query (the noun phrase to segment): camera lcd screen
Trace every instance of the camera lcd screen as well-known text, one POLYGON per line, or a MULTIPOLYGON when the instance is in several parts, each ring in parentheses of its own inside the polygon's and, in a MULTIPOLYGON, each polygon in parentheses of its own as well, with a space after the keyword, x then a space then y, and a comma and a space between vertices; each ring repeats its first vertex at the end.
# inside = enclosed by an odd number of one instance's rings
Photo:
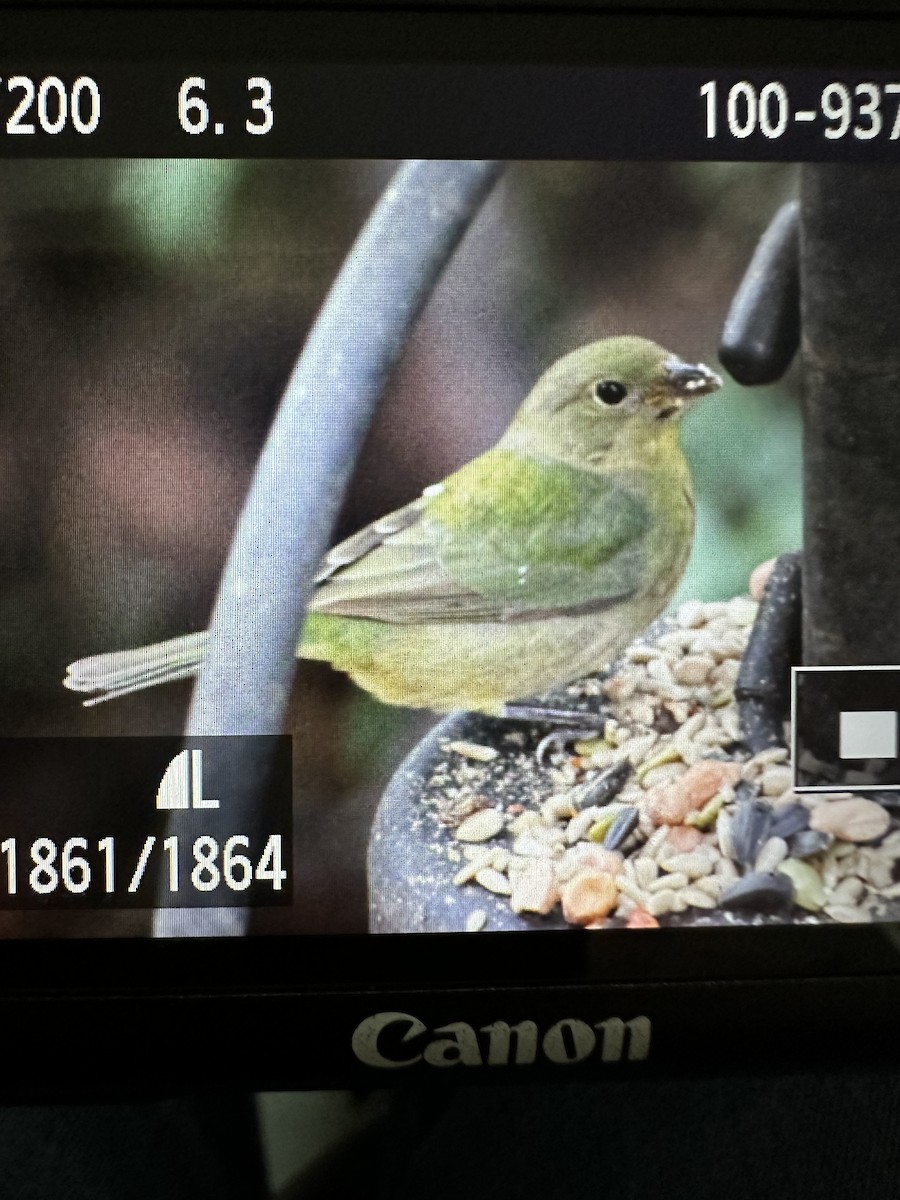
POLYGON ((516 932, 639 936, 650 953, 655 929, 727 927, 749 941, 770 925, 813 927, 895 921, 900 897, 896 634, 878 638, 869 601, 891 579, 857 576, 858 613, 846 590, 866 551, 897 536, 884 464, 898 425, 880 424, 879 373, 892 370, 896 261, 900 73, 791 66, 715 67, 579 62, 368 61, 363 50, 290 58, 273 40, 266 54, 132 65, 83 56, 19 66, 5 49, 0 94, 0 251, 2 334, 0 625, 0 931, 6 939, 516 932), (250 646, 281 675, 241 674, 250 646), (865 529, 837 498, 847 492, 869 507, 865 529), (192 690, 208 669, 228 694, 192 690), (234 706, 261 716, 241 728, 234 706))

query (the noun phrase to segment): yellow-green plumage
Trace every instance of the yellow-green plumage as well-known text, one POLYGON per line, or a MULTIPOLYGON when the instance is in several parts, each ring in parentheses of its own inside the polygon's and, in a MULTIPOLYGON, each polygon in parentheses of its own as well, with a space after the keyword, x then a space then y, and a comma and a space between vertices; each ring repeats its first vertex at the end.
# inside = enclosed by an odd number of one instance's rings
MULTIPOLYGON (((497 713, 505 702, 545 692, 609 661, 666 606, 682 576, 694 532, 690 474, 679 444, 677 416, 695 396, 715 389, 720 381, 705 367, 687 365, 652 342, 623 336, 594 343, 562 358, 539 379, 498 444, 408 505, 337 546, 324 562, 299 649, 300 655, 328 661, 387 703, 444 710, 470 708, 497 713)), ((68 686, 117 694, 196 669, 202 654, 202 634, 158 646, 85 660, 70 667, 68 686)))

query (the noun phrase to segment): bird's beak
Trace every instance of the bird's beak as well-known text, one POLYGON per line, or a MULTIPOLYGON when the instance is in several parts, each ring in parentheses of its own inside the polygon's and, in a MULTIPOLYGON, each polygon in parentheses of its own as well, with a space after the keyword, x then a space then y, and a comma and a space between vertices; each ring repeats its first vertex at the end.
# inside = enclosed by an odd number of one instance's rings
POLYGON ((721 377, 704 364, 689 364, 673 357, 664 364, 665 394, 661 395, 655 405, 659 419, 666 419, 679 414, 695 400, 721 388, 723 382, 721 377))
POLYGON ((722 385, 722 378, 703 364, 689 364, 673 358, 665 364, 666 379, 675 391, 687 397, 701 396, 719 389, 722 385))

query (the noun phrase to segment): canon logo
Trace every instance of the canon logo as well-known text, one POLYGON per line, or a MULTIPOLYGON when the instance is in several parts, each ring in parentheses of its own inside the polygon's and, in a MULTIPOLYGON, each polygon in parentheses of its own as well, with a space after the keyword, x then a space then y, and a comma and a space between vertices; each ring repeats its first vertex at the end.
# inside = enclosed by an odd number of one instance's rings
POLYGON ((541 1034, 535 1021, 525 1020, 513 1025, 501 1020, 477 1029, 465 1022, 451 1022, 433 1029, 411 1014, 399 1012, 381 1012, 368 1017, 359 1024, 352 1035, 352 1048, 357 1059, 368 1066, 387 1069, 409 1067, 422 1062, 434 1067, 464 1066, 469 1067, 523 1065, 534 1064, 539 1056, 552 1063, 569 1064, 581 1062, 595 1054, 604 1063, 646 1060, 650 1050, 651 1023, 648 1017, 639 1016, 627 1021, 614 1017, 592 1024, 576 1018, 564 1018, 553 1024, 541 1034))

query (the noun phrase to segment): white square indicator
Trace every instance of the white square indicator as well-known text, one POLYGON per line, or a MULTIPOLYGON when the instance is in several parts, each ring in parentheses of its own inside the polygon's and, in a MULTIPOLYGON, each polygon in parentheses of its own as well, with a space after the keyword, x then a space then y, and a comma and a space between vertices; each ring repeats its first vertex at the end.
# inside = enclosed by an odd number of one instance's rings
POLYGON ((898 757, 898 711, 877 710, 873 711, 841 711, 839 717, 839 758, 844 759, 893 759, 898 757))

